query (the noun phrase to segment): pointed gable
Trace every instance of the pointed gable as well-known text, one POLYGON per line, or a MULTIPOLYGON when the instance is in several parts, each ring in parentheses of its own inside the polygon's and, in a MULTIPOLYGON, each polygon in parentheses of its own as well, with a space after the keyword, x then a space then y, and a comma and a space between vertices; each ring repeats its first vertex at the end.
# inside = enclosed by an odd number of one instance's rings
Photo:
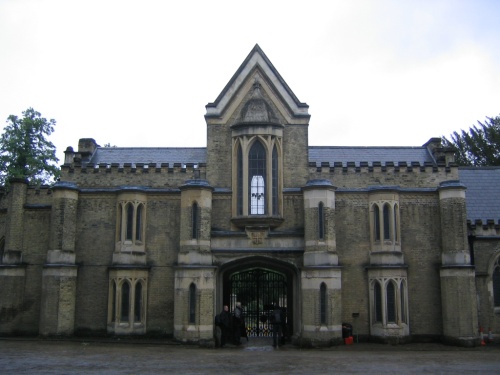
POLYGON ((262 91, 272 102, 286 122, 292 123, 298 120, 302 122, 309 119, 308 104, 300 102, 259 46, 256 44, 255 46, 214 102, 206 105, 207 111, 205 117, 212 122, 217 119, 220 119, 221 123, 227 123, 230 116, 234 114, 240 104, 247 98, 252 95, 254 83, 258 80, 262 91))

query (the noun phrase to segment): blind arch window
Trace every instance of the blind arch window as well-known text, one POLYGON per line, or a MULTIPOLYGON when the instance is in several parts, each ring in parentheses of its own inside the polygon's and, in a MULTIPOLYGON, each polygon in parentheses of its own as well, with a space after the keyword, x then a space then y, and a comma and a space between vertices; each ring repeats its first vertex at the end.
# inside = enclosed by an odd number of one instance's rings
POLYGON ((189 288, 189 323, 191 324, 195 324, 196 318, 196 287, 194 283, 191 283, 190 287, 189 288))
POLYGON ((325 234, 325 226, 324 209, 324 205, 321 201, 318 205, 318 236, 319 240, 324 240, 325 234))
POLYGON ((199 237, 199 222, 200 224, 199 215, 199 207, 197 203, 196 202, 192 204, 191 211, 191 226, 192 231, 191 236, 192 234, 192 239, 198 239, 199 237))
POLYGON ((327 288, 325 283, 321 283, 320 288, 320 322, 323 326, 327 324, 327 288))

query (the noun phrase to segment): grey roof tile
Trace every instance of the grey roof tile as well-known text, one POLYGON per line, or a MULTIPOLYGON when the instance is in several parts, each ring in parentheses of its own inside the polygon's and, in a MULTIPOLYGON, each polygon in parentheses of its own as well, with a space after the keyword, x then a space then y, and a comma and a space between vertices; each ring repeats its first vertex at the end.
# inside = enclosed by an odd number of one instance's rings
POLYGON ((494 220, 497 224, 500 219, 500 167, 459 167, 459 176, 461 183, 466 185, 467 219, 473 221, 482 220, 484 224, 488 220, 494 220))
MULTIPOLYGON (((380 162, 384 164, 388 162, 392 162, 397 165, 400 162, 405 162, 409 164, 416 161, 422 165, 427 162, 435 163, 433 158, 425 147, 348 147, 326 146, 311 146, 309 149, 309 161, 315 163, 318 167, 323 162, 329 162, 332 167, 335 162, 341 162, 345 167, 348 162, 354 162, 357 167, 362 162, 366 162, 371 166, 373 162, 380 162)), ((108 164, 117 163, 121 165, 125 163, 130 163, 134 164, 141 163, 147 164, 152 163, 162 164, 160 163, 206 163, 206 147, 194 148, 152 148, 130 147, 99 147, 94 154, 89 162, 95 164, 105 163, 108 164)))
POLYGON ((347 162, 354 162, 357 167, 362 162, 367 162, 370 167, 373 162, 379 162, 385 164, 392 161, 396 166, 399 162, 406 162, 409 166, 413 162, 417 162, 422 165, 427 162, 435 164, 434 160, 426 147, 359 147, 337 146, 309 146, 309 162, 315 162, 318 167, 323 162, 329 162, 332 167, 335 162, 341 162, 343 166, 347 166, 347 162))
POLYGON ((174 162, 183 164, 190 163, 197 164, 202 163, 206 163, 206 148, 202 147, 198 148, 158 148, 124 147, 99 147, 91 158, 90 163, 95 164, 102 164, 100 163, 111 164, 116 163, 120 165, 127 163, 135 164, 140 163, 148 164, 153 163, 159 165, 163 163, 169 163, 169 166, 173 166, 174 162))

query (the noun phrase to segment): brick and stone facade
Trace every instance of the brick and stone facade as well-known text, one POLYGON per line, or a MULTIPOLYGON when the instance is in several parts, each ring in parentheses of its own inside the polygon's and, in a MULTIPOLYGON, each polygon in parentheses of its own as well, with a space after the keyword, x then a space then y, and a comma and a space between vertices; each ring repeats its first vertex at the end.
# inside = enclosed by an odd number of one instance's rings
MULTIPOLYGON (((77 150, 67 147, 60 180, 52 187, 32 188, 23 180, 14 180, 0 201, 0 286, 0 333, 4 335, 26 334, 55 335, 154 335, 207 344, 213 343, 214 317, 225 305, 241 301, 246 312, 260 311, 259 321, 247 321, 250 334, 265 334, 269 302, 278 302, 287 312, 287 330, 290 340, 301 345, 326 345, 342 343, 343 323, 350 323, 359 339, 399 343, 424 339, 440 339, 449 343, 468 346, 480 344, 479 327, 500 332, 500 289, 500 247, 499 212, 495 212, 488 223, 470 221, 467 187, 461 180, 466 173, 453 164, 452 154, 435 137, 421 147, 317 147, 308 145, 309 106, 299 101, 258 45, 256 45, 216 100, 206 106, 207 146, 198 148, 102 148, 91 138, 80 138, 77 150), (273 300, 265 300, 243 289, 236 276, 254 272, 278 279, 282 289, 272 289, 273 300)), ((254 289, 265 292, 271 279, 264 279, 254 289)))

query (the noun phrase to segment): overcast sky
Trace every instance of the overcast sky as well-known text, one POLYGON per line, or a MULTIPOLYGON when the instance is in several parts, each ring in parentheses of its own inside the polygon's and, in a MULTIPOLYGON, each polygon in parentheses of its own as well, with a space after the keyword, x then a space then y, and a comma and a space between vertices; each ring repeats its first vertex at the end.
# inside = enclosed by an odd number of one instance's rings
POLYGON ((420 146, 433 137, 449 136, 453 131, 467 130, 479 120, 500 115, 500 0, 401 0, 249 1, 59 0, 0 0, 0 118, 2 130, 9 114, 19 115, 30 106, 58 123, 50 139, 56 145, 61 164, 66 146, 77 148, 79 138, 93 137, 101 145, 149 147, 180 146, 206 146, 205 104, 213 102, 257 42, 301 102, 307 102, 311 116, 309 131, 309 145, 396 146, 420 146))

